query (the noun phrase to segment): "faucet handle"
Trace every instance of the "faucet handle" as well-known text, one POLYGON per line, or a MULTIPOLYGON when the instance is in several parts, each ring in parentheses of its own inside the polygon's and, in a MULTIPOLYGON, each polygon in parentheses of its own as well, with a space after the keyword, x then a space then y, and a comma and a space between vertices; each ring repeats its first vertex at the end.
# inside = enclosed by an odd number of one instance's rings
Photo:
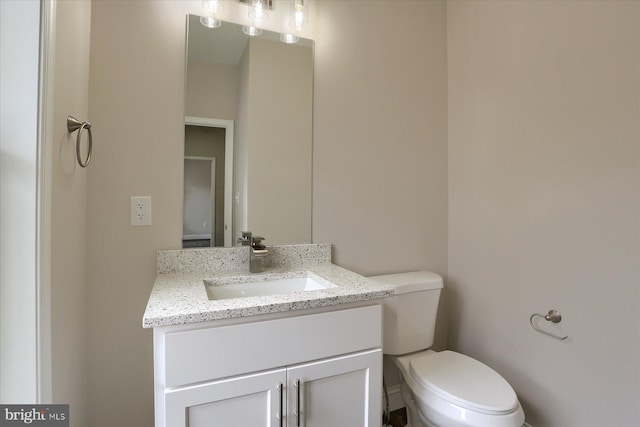
POLYGON ((264 237, 258 236, 252 236, 251 239, 251 247, 255 250, 263 251, 267 252, 267 247, 262 242, 264 239, 264 237))
POLYGON ((248 231, 242 231, 242 236, 237 239, 237 242, 242 244, 242 246, 248 246, 252 244, 252 232, 248 231))

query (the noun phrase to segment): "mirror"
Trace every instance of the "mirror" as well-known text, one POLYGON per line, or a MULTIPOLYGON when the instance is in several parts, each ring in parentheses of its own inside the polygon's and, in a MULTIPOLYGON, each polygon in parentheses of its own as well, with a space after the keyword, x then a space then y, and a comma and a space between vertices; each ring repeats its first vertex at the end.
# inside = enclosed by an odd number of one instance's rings
POLYGON ((312 150, 313 62, 313 41, 301 38, 294 44, 282 43, 279 33, 263 30, 261 35, 250 37, 244 33, 241 25, 225 22, 218 29, 202 26, 199 15, 188 15, 187 20, 187 47, 185 91, 185 123, 183 233, 183 247, 236 245, 242 231, 250 231, 265 238, 267 244, 311 243, 311 172, 312 150))

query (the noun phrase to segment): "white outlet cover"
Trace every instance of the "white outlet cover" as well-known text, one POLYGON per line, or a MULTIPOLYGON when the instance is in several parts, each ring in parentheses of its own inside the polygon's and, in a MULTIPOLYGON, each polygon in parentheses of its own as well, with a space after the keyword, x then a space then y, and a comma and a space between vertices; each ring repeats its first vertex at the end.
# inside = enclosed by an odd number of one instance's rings
POLYGON ((131 196, 130 201, 130 208, 131 226, 148 226, 152 225, 151 214, 151 196, 131 196))

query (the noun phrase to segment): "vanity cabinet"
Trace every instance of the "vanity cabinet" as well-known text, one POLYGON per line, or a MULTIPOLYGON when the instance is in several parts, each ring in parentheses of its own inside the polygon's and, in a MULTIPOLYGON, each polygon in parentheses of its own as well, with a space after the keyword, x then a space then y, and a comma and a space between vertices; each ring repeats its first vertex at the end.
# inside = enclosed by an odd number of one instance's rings
POLYGON ((154 335, 156 427, 208 427, 215 426, 234 427, 273 427, 379 426, 381 417, 382 361, 382 311, 380 305, 370 306, 246 323, 218 326, 216 322, 155 328, 154 335))

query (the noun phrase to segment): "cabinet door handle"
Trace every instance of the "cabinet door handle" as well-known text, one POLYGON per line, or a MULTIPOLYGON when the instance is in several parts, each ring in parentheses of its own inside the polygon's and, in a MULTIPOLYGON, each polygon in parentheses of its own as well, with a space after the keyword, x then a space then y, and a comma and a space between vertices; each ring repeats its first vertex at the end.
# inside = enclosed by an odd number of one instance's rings
POLYGON ((283 387, 283 383, 279 383, 278 387, 279 397, 279 415, 278 413, 279 425, 281 427, 283 427, 283 417, 284 419, 283 412, 283 395, 284 391, 283 387))
POLYGON ((300 427, 300 380, 298 379, 297 378, 294 385, 296 389, 296 409, 294 413, 296 417, 296 427, 300 427))

